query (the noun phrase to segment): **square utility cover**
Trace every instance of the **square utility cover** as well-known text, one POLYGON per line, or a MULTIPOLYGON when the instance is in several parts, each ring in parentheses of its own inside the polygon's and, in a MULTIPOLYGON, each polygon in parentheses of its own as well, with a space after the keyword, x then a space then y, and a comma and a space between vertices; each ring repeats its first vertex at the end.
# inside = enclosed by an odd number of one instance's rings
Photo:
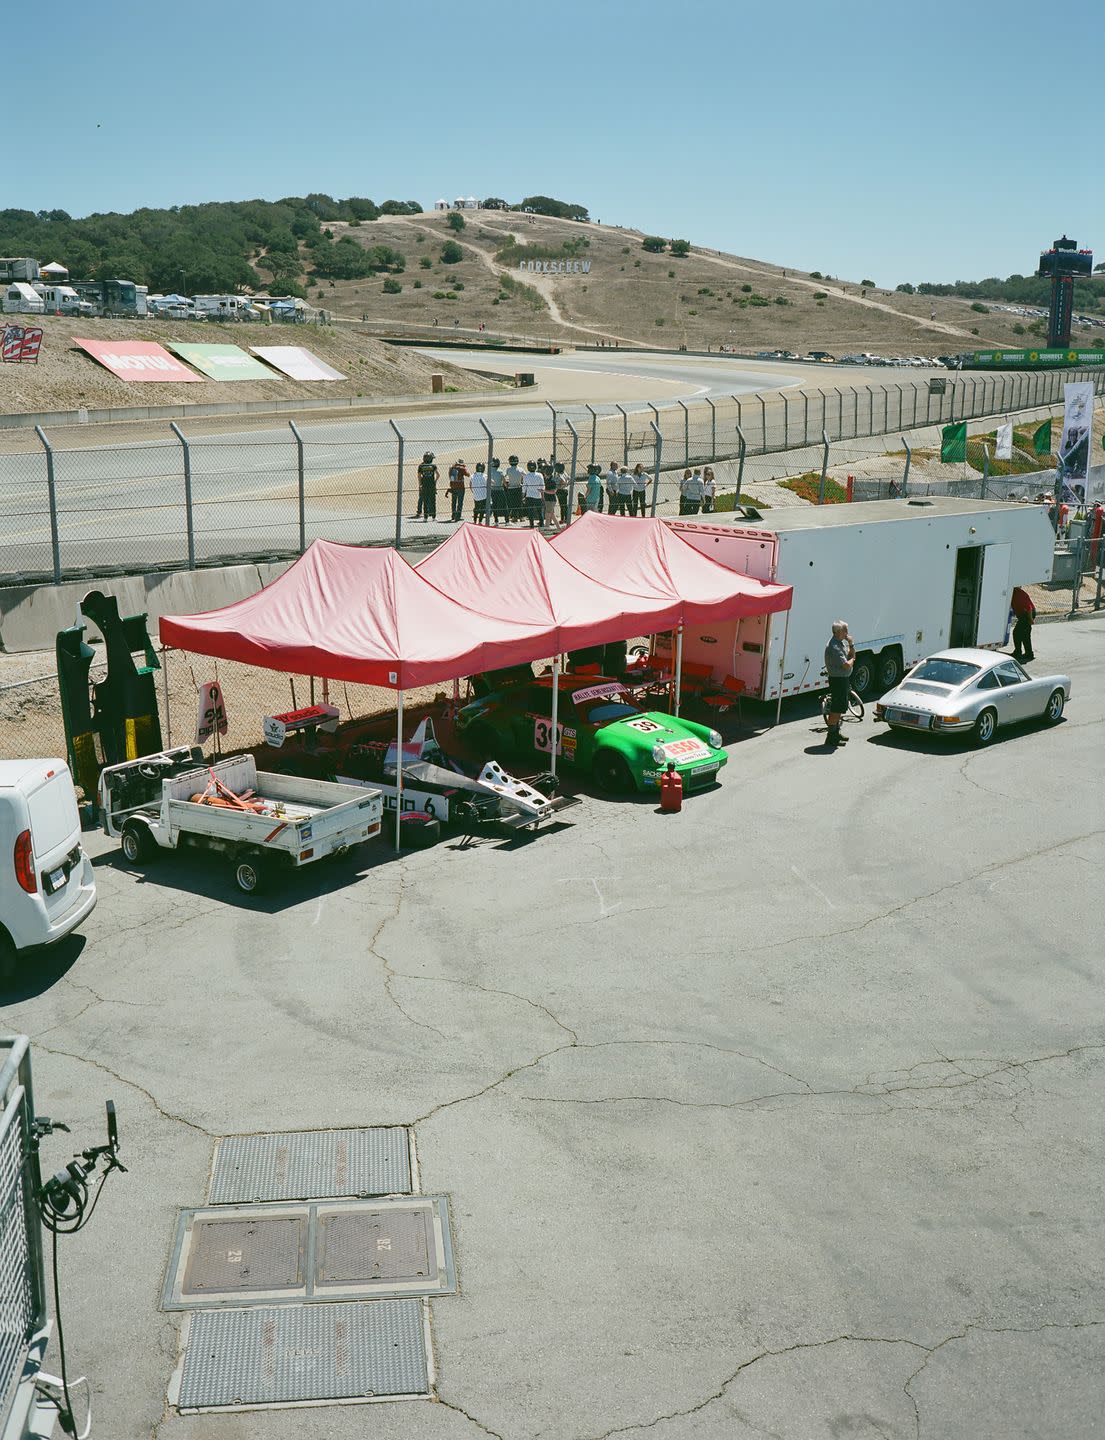
POLYGON ((457 1288, 446 1198, 418 1196, 374 1201, 337 1201, 279 1205, 223 1206, 181 1211, 162 1303, 169 1310, 280 1303, 430 1296, 451 1293, 457 1288))
POLYGON ((356 1197, 411 1193, 410 1131, 401 1126, 358 1129, 273 1133, 224 1137, 217 1141, 208 1199, 211 1204, 242 1204, 289 1201, 343 1196, 356 1197))

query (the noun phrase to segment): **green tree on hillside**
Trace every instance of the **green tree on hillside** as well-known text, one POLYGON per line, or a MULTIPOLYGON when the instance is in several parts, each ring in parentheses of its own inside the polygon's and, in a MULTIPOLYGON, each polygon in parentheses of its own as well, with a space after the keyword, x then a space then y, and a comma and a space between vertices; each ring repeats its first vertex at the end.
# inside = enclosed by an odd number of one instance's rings
POLYGON ((670 251, 673 256, 684 257, 690 252, 691 247, 690 242, 684 239, 673 239, 670 243, 670 251))
POLYGON ((457 210, 449 213, 446 223, 449 228, 455 233, 459 233, 465 229, 466 222, 463 216, 457 210))
POLYGON ((563 219, 584 221, 588 219, 588 209, 581 205, 561 201, 547 196, 537 195, 524 198, 514 209, 529 213, 540 214, 563 219))
POLYGON ((448 264, 455 264, 460 262, 463 258, 463 251, 460 245, 451 240, 445 242, 441 249, 440 256, 443 263, 448 264))
POLYGON ((646 235, 642 241, 642 248, 646 251, 652 253, 661 253, 665 248, 666 242, 662 237, 651 235, 646 235))

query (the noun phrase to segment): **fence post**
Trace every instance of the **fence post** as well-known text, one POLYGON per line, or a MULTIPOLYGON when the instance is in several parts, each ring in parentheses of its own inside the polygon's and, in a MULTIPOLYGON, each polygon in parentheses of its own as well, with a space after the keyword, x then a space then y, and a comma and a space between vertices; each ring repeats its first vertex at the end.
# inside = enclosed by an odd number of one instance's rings
POLYGON ((677 401, 683 412, 684 446, 684 466, 689 465, 689 411, 685 402, 681 400, 677 401))
POLYGON ((803 445, 808 444, 808 420, 809 398, 808 392, 802 391, 804 404, 803 411, 803 445))
POLYGON ((492 467, 494 441, 490 429, 480 416, 478 422, 487 438, 487 450, 486 471, 488 478, 484 520, 489 527, 492 523, 492 495, 490 483, 490 478, 492 467))
POLYGON ((955 380, 950 380, 949 399, 949 423, 955 420, 955 380))
POLYGON ((889 433, 888 389, 885 384, 881 386, 884 399, 883 429, 881 433, 885 434, 889 433))
POLYGON ((577 431, 570 418, 566 418, 566 424, 572 437, 568 507, 569 524, 575 508, 575 495, 577 479, 577 464, 579 437, 577 431))
POLYGON ((789 411, 788 398, 785 390, 782 394, 782 398, 784 410, 784 450, 789 449, 789 411))
POLYGON ((736 395, 730 395, 736 405, 737 409, 737 427, 738 433, 740 433, 743 421, 741 402, 736 395))
POLYGON ((626 409, 620 404, 616 404, 616 408, 620 413, 622 417, 623 439, 623 465, 628 465, 628 419, 626 409))
POLYGON ((552 463, 556 463, 557 449, 557 413, 554 405, 546 400, 545 404, 550 410, 552 417, 552 449, 550 459, 552 463))
MULTIPOLYGON (((1083 575, 1084 551, 1085 540, 1083 535, 1074 542, 1074 570, 1070 616, 1074 617, 1079 607, 1080 593, 1083 575)), ((1055 500, 1058 507, 1058 493, 1055 500)))
POLYGON ((597 415, 596 412, 589 404, 585 406, 591 417, 590 463, 593 466, 596 462, 597 415))
POLYGON ((298 500, 299 548, 300 554, 304 553, 306 546, 305 502, 305 454, 303 437, 294 421, 289 421, 289 425, 295 439, 297 451, 298 500))
POLYGON ((655 446, 654 473, 650 515, 655 518, 658 499, 658 489, 660 481, 663 437, 660 429, 654 418, 650 423, 654 436, 655 446))
POLYGON ((48 499, 51 535, 53 575, 55 584, 61 582, 60 546, 53 450, 41 426, 35 425, 35 431, 43 446, 46 456, 48 499))
POLYGON ((761 393, 757 393, 755 398, 759 400, 761 407, 761 453, 765 453, 767 436, 766 429, 766 402, 765 398, 761 393))
POLYGON ((183 468, 185 499, 187 550, 187 561, 189 570, 195 570, 195 550, 192 481, 190 453, 190 444, 175 422, 170 422, 170 428, 181 444, 183 455, 183 468))
POLYGON ((823 505, 826 485, 826 479, 829 456, 829 439, 826 431, 822 429, 823 457, 818 496, 818 505, 823 505))
POLYGON ((405 438, 393 419, 389 419, 389 425, 397 438, 397 468, 396 489, 395 536, 394 542, 396 550, 401 547, 402 535, 402 509, 405 438))
POLYGON ((906 456, 902 484, 902 497, 905 498, 908 492, 908 485, 911 462, 911 448, 904 434, 901 437, 906 456))
POLYGON ((710 450, 712 463, 716 463, 717 459, 716 409, 714 402, 709 396, 705 396, 704 399, 710 409, 711 417, 711 437, 710 450))
POLYGON ((855 387, 850 387, 853 397, 853 438, 858 438, 858 392, 855 387))
POLYGON ((988 487, 990 454, 988 445, 983 444, 983 473, 980 488, 980 493, 979 498, 984 501, 988 487))
POLYGON ((736 501, 739 505, 743 486, 743 478, 747 446, 743 431, 738 423, 737 429, 739 453, 736 501))

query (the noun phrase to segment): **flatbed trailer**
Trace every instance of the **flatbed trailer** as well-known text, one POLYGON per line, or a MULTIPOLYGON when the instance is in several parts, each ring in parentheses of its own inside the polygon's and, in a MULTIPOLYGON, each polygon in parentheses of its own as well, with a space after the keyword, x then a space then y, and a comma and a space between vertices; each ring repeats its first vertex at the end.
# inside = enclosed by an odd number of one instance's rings
MULTIPOLYGON (((1054 533, 1042 505, 929 497, 805 507, 766 513, 756 520, 741 514, 670 520, 673 529, 702 553, 736 572, 793 586, 792 610, 706 626, 688 625, 683 638, 683 661, 709 665, 716 682, 732 676, 743 682, 746 696, 767 701, 826 688, 823 657, 834 619, 847 619, 857 646, 853 686, 861 695, 882 693, 893 686, 907 668, 934 651, 953 646, 995 646, 1005 643, 1012 587, 1049 581, 1053 566, 1054 533)), ((657 653, 670 660, 670 640, 658 636, 657 653)))
POLYGON ((120 839, 125 857, 133 865, 153 860, 160 849, 201 848, 228 855, 237 887, 245 893, 261 892, 276 875, 345 851, 380 834, 383 806, 380 791, 365 787, 351 797, 350 788, 337 783, 258 771, 253 755, 245 754, 207 762, 199 751, 184 746, 103 769, 99 786, 100 820, 106 834, 120 839))

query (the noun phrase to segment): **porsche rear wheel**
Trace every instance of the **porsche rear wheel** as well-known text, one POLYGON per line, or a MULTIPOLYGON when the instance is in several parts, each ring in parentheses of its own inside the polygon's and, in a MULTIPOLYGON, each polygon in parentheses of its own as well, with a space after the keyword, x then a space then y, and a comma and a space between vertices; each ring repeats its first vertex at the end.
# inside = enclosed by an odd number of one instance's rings
POLYGON ((1062 717, 1065 705, 1065 696, 1062 689, 1057 688, 1050 696, 1045 709, 1045 718, 1049 724, 1056 724, 1062 717))
POLYGON ((977 747, 985 747, 993 740, 997 727, 997 712, 990 707, 982 711, 975 722, 972 734, 973 742, 977 747))

